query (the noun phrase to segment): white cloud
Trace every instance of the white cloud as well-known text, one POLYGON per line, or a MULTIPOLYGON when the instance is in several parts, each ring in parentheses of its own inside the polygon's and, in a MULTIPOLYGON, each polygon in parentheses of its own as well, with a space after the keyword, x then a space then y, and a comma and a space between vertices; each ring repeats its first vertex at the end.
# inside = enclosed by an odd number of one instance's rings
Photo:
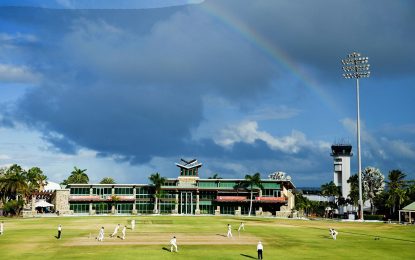
POLYGON ((23 34, 18 32, 14 34, 2 33, 0 33, 0 44, 4 44, 16 42, 37 42, 38 40, 36 36, 31 34, 23 34))
MULTIPOLYGON (((409 143, 399 139, 392 139, 385 137, 380 137, 376 138, 375 135, 368 131, 367 130, 364 123, 361 123, 361 143, 368 146, 368 148, 362 147, 362 153, 372 159, 378 156, 382 159, 389 159, 398 157, 403 158, 411 159, 415 159, 415 145, 409 142, 409 143)), ((356 133, 356 122, 349 118, 347 118, 340 121, 348 131, 352 133, 356 133)))
POLYGON ((6 160, 10 159, 10 156, 9 156, 5 154, 0 154, 0 160, 6 160))
POLYGON ((7 64, 0 64, 0 82, 7 83, 37 83, 40 79, 40 75, 37 74, 33 72, 28 68, 25 66, 18 66, 7 64))
POLYGON ((260 140, 266 143, 270 149, 282 151, 288 153, 298 153, 302 147, 308 147, 315 146, 321 148, 328 148, 329 144, 322 141, 315 143, 311 141, 308 141, 305 134, 297 130, 292 130, 291 135, 280 137, 276 137, 265 131, 260 131, 258 128, 258 123, 255 121, 245 121, 235 125, 231 126, 222 130, 219 136, 215 139, 215 143, 224 147, 229 147, 238 142, 242 142, 250 144, 256 143, 254 141, 260 140))
POLYGON ((248 116, 251 119, 256 121, 265 120, 271 120, 286 119, 291 118, 296 116, 302 111, 298 110, 300 109, 290 108, 286 106, 280 106, 276 107, 272 106, 267 106, 258 109, 253 112, 252 115, 248 116))

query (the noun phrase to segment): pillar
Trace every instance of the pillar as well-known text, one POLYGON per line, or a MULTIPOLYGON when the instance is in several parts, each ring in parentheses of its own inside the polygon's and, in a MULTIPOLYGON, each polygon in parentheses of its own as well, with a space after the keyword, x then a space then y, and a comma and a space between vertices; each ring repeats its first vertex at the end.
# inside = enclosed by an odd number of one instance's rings
POLYGON ((93 209, 93 204, 91 201, 89 204, 89 215, 94 215, 95 213, 95 211, 93 209))
POLYGON ((136 187, 133 187, 133 195, 134 199, 133 204, 132 214, 135 214, 133 215, 137 214, 136 205, 136 187))
POLYGON ((237 210, 235 210, 235 214, 236 216, 240 216, 241 214, 241 206, 238 206, 237 210))
POLYGON ((195 215, 200 215, 200 211, 199 200, 199 194, 197 194, 196 197, 196 206, 195 215))
POLYGON ((36 195, 32 195, 31 200, 31 208, 32 214, 36 214, 35 203, 36 205, 36 195))
POLYGON ((177 192, 176 191, 175 198, 175 207, 172 213, 173 214, 178 214, 179 200, 179 196, 177 192))
POLYGON ((217 206, 217 209, 215 211, 215 215, 220 215, 220 206, 217 206))

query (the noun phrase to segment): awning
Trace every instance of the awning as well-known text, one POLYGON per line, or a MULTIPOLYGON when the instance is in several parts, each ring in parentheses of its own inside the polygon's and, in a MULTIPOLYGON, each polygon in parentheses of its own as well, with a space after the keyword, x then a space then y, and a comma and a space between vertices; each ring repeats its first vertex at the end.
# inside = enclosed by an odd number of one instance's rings
POLYGON ((45 201, 46 200, 39 200, 39 201, 35 203, 35 207, 54 207, 54 205, 45 201))

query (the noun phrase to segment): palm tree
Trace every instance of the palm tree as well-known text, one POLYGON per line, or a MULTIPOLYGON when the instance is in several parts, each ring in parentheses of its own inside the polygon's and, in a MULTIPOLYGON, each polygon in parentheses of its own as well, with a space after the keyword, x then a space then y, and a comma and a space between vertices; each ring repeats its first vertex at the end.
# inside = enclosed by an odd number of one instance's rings
POLYGON ((3 175, 0 180, 0 189, 3 194, 3 202, 4 202, 10 199, 14 199, 18 200, 20 195, 25 198, 30 192, 26 177, 25 171, 18 165, 14 164, 7 169, 3 175))
POLYGON ((160 196, 161 192, 161 186, 165 183, 166 179, 165 177, 160 177, 162 176, 158 173, 155 173, 150 176, 149 179, 152 183, 154 187, 155 191, 154 198, 155 196, 155 203, 153 212, 156 214, 158 213, 158 197, 160 196))
POLYGON ((27 171, 26 176, 29 187, 32 193, 34 191, 39 191, 43 190, 44 186, 47 185, 47 176, 43 174, 43 172, 40 168, 36 167, 32 167, 27 171))
MULTIPOLYGON (((347 181, 347 183, 350 183, 350 188, 351 186, 350 192, 348 195, 352 204, 356 208, 358 207, 359 193, 359 179, 357 174, 355 174, 351 176, 350 177, 347 181)), ((363 199, 363 201, 365 201, 365 197, 364 199, 365 194, 364 192, 362 193, 363 199)), ((364 189, 364 186, 362 186, 363 191, 364 189)))
POLYGON ((220 175, 216 173, 210 177, 207 178, 209 179, 223 179, 219 176, 220 175))
MULTIPOLYGON (((332 180, 331 182, 321 185, 321 194, 324 196, 330 197, 334 197, 336 201, 336 197, 338 197, 340 196, 340 192, 339 187, 338 188, 332 180)), ((337 201, 338 203, 338 198, 337 201)), ((336 203, 335 201, 335 205, 336 203)))
POLYGON ((256 186, 262 189, 263 189, 263 187, 261 183, 260 173, 256 173, 253 175, 246 175, 245 177, 245 181, 246 185, 250 187, 250 201, 249 216, 251 215, 253 198, 253 190, 254 186, 256 186))
POLYGON ((100 182, 100 184, 116 184, 115 180, 113 178, 109 177, 104 177, 100 182))
POLYGON ((71 183, 78 184, 86 184, 89 182, 89 178, 87 174, 85 172, 88 170, 86 169, 81 170, 75 166, 73 171, 72 171, 70 176, 65 180, 61 183, 64 185, 67 185, 71 183))
POLYGON ((392 208, 392 213, 396 213, 396 205, 399 204, 399 200, 404 196, 402 192, 399 190, 403 190, 405 187, 405 180, 406 174, 399 170, 393 170, 389 172, 388 179, 390 181, 385 181, 388 185, 389 190, 388 199, 388 204, 393 207, 392 208))

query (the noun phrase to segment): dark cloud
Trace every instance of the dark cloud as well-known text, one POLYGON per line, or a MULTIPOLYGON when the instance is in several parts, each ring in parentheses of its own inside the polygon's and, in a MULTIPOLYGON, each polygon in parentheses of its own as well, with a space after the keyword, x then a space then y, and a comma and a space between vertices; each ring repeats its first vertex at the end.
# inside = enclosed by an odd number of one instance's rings
POLYGON ((185 155, 250 163, 260 171, 271 171, 276 165, 262 164, 264 158, 274 162, 280 170, 288 167, 300 175, 327 168, 327 155, 304 146, 298 154, 288 154, 272 150, 261 140, 252 144, 236 143, 229 151, 209 140, 192 140, 192 132, 204 119, 202 97, 206 95, 216 95, 243 107, 247 102, 253 107, 261 101, 260 96, 266 96, 273 82, 275 88, 283 90, 285 86, 279 80, 285 77, 284 60, 270 56, 255 34, 249 35, 250 30, 267 40, 269 48, 281 49, 292 62, 327 76, 340 74, 340 58, 355 49, 371 57, 376 73, 388 75, 410 75, 414 73, 415 50, 413 44, 414 4, 409 1, 353 1, 332 3, 325 1, 207 1, 199 5, 140 10, 58 10, 34 8, 0 8, 0 33, 10 34, 10 28, 25 35, 35 35, 34 41, 14 41, 12 52, 3 52, 0 56, 10 60, 14 58, 42 76, 43 80, 37 88, 30 89, 13 110, 4 114, 3 122, 19 121, 41 131, 45 139, 62 152, 75 153, 79 147, 86 147, 97 151, 100 156, 112 156, 135 163, 146 163, 152 158, 185 155))

